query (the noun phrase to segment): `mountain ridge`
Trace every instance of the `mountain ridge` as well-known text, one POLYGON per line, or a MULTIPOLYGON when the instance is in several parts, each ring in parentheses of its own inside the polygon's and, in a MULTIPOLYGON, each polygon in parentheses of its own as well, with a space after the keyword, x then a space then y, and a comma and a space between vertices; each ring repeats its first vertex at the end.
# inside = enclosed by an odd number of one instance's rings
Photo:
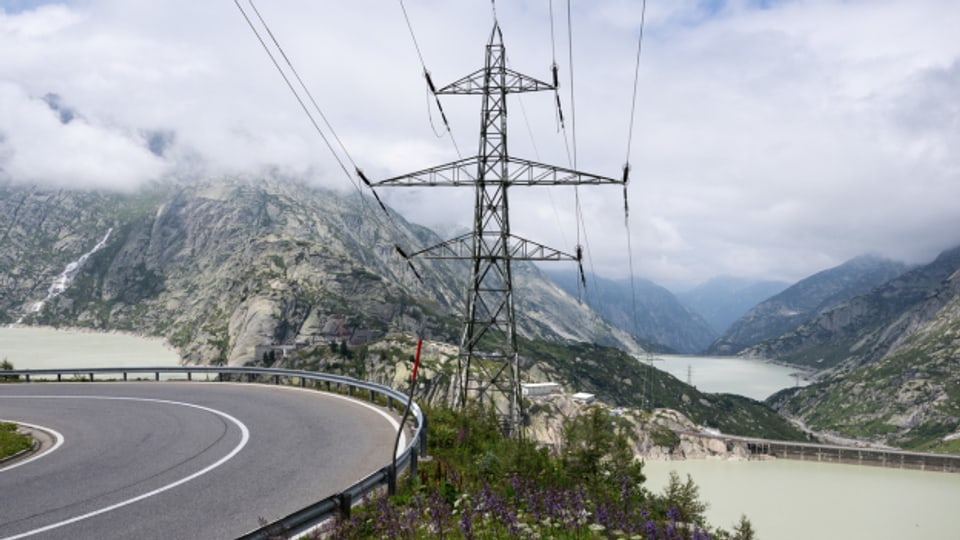
MULTIPOLYGON (((422 283, 397 252, 396 246, 425 246, 440 241, 432 232, 392 215, 396 227, 378 227, 378 219, 368 219, 375 206, 357 195, 342 195, 281 177, 208 179, 162 184, 127 194, 0 185, 0 234, 6 239, 0 252, 0 323, 12 323, 25 314, 25 323, 122 330, 166 337, 190 363, 244 363, 254 358, 256 346, 349 340, 362 341, 395 330, 404 330, 456 343, 466 264, 416 260, 422 283), (104 248, 92 254, 76 274, 73 284, 37 313, 28 313, 30 304, 45 296, 52 281, 72 259, 89 250, 110 227, 114 230, 104 248)), ((558 289, 537 284, 545 278, 535 269, 515 264, 518 304, 533 302, 524 292, 533 289, 560 314, 547 320, 534 312, 518 321, 519 330, 530 337, 592 341, 640 350, 628 335, 609 326, 558 289)))
POLYGON ((935 301, 941 294, 940 289, 960 266, 960 247, 943 252, 932 262, 904 273, 864 293, 821 312, 803 324, 779 337, 759 343, 742 351, 743 356, 769 358, 796 365, 823 369, 884 355, 906 337, 910 336, 934 313, 943 307, 935 301))
POLYGON ((834 352, 832 367, 823 372, 819 381, 805 388, 784 391, 769 398, 767 402, 783 413, 803 419, 811 427, 920 450, 960 452, 960 251, 960 247, 944 252, 933 262, 913 270, 870 292, 828 312, 810 323, 829 332, 817 338, 830 341, 832 347, 822 347, 815 352, 834 352), (832 321, 844 322, 838 328, 829 328, 832 321))
POLYGON ((892 279, 909 269, 906 264, 874 255, 860 255, 840 265, 814 274, 800 281, 754 307, 738 320, 708 348, 708 354, 727 355, 737 354, 756 344, 782 335, 798 327, 821 313, 892 279))
MULTIPOLYGON (((591 308, 612 324, 640 338, 642 342, 656 344, 662 350, 691 354, 701 352, 715 339, 716 334, 705 320, 697 313, 681 303, 670 291, 642 277, 631 280, 612 280, 587 274, 587 287, 582 296, 591 308)), ((579 274, 574 271, 549 270, 545 273, 566 292, 572 295, 580 293, 579 274)))

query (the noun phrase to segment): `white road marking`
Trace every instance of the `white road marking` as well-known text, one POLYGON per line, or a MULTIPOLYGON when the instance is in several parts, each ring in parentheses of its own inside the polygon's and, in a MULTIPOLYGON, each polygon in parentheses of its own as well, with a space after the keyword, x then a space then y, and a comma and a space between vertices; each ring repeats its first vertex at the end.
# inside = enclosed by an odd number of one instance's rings
POLYGON ((51 453, 59 448, 64 443, 64 438, 62 434, 50 428, 17 421, 0 419, 0 422, 10 422, 28 427, 37 430, 46 432, 52 434, 55 439, 54 445, 50 448, 31 457, 6 467, 0 468, 0 473, 4 472, 29 463, 41 458, 51 453))
POLYGON ((0 399, 91 399, 127 401, 136 401, 184 406, 201 410, 218 415, 234 423, 241 431, 241 441, 233 450, 221 459, 205 468, 175 482, 127 500, 69 519, 16 535, 7 537, 0 540, 17 540, 75 523, 140 501, 167 491, 199 477, 219 467, 237 455, 246 445, 249 440, 249 430, 244 424, 234 417, 222 411, 194 404, 160 399, 102 396, 0 396, 0 399))

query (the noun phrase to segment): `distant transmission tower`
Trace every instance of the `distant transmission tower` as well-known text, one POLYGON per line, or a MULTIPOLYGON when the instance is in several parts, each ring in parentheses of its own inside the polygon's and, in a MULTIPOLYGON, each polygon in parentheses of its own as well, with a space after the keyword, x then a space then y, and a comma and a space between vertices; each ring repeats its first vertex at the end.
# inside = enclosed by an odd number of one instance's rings
POLYGON ((476 156, 373 183, 372 187, 471 186, 475 188, 475 206, 472 232, 404 256, 440 259, 468 260, 471 264, 458 361, 454 405, 461 407, 470 399, 487 400, 495 407, 505 432, 514 437, 521 433, 523 418, 511 261, 582 261, 582 248, 577 246, 575 256, 511 234, 509 216, 508 187, 519 186, 624 184, 626 180, 618 180, 512 157, 507 152, 507 94, 513 93, 555 90, 556 82, 552 85, 507 68, 501 29, 495 22, 487 47, 484 67, 438 90, 436 94, 483 95, 479 151, 476 156))

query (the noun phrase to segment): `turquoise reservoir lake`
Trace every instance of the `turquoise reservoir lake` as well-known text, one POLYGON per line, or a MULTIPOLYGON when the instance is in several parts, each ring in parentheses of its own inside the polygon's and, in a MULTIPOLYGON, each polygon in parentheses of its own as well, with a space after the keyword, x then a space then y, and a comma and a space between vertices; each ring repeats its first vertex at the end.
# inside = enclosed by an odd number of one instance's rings
POLYGON ((0 360, 7 359, 18 369, 97 367, 176 366, 180 364, 180 356, 162 340, 157 338, 148 338, 116 333, 100 333, 77 330, 64 330, 49 328, 25 327, 0 327, 0 360))
MULTIPOLYGON (((717 357, 674 355, 659 355, 652 358, 652 365, 656 368, 669 373, 684 382, 689 381, 701 391, 711 393, 734 393, 762 401, 772 394, 784 388, 806 384, 802 377, 797 377, 798 369, 757 360, 732 357, 717 357)), ((640 362, 648 362, 646 358, 641 358, 640 362)))
POLYGON ((960 474, 785 460, 754 461, 689 460, 672 462, 648 461, 644 468, 649 489, 660 492, 666 484, 670 470, 676 470, 683 480, 689 473, 699 487, 702 500, 709 502, 707 516, 710 523, 730 529, 743 514, 748 515, 760 540, 857 539, 886 540, 923 539, 960 539, 960 474))
MULTIPOLYGON (((779 540, 869 538, 873 540, 932 539, 960 539, 960 474, 783 460, 756 461, 688 460, 684 461, 647 461, 645 467, 648 489, 659 492, 666 485, 670 471, 677 471, 684 480, 689 473, 699 487, 702 499, 710 504, 707 513, 709 523, 730 529, 744 513, 751 521, 761 540, 779 540)), ((734 393, 760 400, 783 388, 806 384, 796 369, 756 360, 727 357, 666 356, 652 362, 654 366, 692 384, 702 391, 734 393)))

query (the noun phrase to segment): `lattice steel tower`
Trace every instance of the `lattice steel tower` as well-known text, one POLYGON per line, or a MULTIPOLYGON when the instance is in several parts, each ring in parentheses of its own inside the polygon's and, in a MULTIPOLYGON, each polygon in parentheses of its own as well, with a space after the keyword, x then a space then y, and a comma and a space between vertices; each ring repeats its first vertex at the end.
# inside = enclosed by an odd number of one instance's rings
POLYGON ((372 183, 372 187, 429 186, 472 186, 476 190, 472 232, 405 256, 438 259, 468 260, 471 264, 460 345, 454 405, 462 407, 468 399, 489 399, 496 409, 505 431, 515 436, 521 432, 523 417, 511 261, 581 260, 581 247, 577 246, 575 256, 511 234, 509 217, 508 188, 514 186, 625 184, 625 179, 619 180, 517 158, 509 155, 507 147, 507 94, 557 89, 555 71, 553 85, 508 69, 500 27, 495 22, 487 47, 484 67, 438 90, 435 94, 469 94, 483 97, 478 155, 416 172, 372 183))

